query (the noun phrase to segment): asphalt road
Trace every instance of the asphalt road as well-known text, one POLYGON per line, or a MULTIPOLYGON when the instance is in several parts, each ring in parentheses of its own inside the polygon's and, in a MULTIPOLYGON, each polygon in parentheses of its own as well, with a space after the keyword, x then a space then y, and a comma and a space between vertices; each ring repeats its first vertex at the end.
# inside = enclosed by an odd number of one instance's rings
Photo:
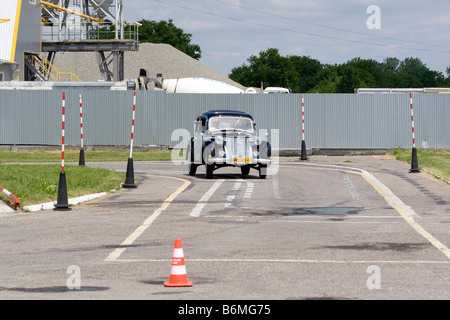
MULTIPOLYGON (((259 179, 256 170, 243 179, 236 168, 219 169, 212 180, 205 179, 202 166, 195 177, 188 177, 186 167, 168 162, 133 162, 137 189, 123 189, 102 198, 74 206, 71 211, 44 210, 32 213, 5 213, 0 215, 0 299, 102 299, 235 300, 358 299, 368 300, 389 299, 450 299, 450 186, 424 173, 409 173, 409 166, 388 156, 322 157, 313 155, 307 162, 289 158, 281 159, 266 179, 259 179), (182 239, 188 280, 194 282, 192 287, 168 288, 162 283, 169 281, 175 238, 182 239)), ((89 166, 98 166, 126 172, 126 163, 88 163, 89 166)))

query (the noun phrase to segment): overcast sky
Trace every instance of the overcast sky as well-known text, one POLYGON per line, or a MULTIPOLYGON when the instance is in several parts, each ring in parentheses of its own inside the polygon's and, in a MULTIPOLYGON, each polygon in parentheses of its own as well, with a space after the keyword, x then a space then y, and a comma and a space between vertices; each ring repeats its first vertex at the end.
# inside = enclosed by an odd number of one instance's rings
POLYGON ((293 55, 308 56, 328 64, 340 64, 356 57, 364 59, 373 59, 381 62, 387 57, 395 57, 402 60, 407 57, 418 57, 431 69, 439 71, 446 75, 445 70, 450 64, 450 0, 417 0, 403 1, 383 0, 379 1, 365 0, 205 0, 124 0, 124 19, 128 21, 173 19, 175 25, 192 35, 192 43, 198 44, 202 50, 201 62, 226 75, 234 68, 246 64, 249 57, 269 48, 278 48, 283 56, 293 55))

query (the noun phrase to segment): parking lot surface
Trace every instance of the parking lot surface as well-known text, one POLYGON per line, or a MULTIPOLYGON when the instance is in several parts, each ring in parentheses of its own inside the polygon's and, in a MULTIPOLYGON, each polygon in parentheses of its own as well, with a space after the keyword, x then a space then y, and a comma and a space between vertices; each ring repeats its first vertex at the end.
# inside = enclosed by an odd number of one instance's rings
MULTIPOLYGON (((201 166, 194 177, 188 175, 186 166, 167 162, 133 162, 137 189, 123 189, 99 199, 79 204, 67 212, 48 210, 30 213, 4 213, 0 215, 0 299, 188 299, 203 300, 266 299, 270 300, 299 299, 450 299, 449 273, 450 267, 450 186, 426 173, 409 173, 409 166, 388 156, 359 156, 339 157, 311 156, 307 162, 295 158, 282 158, 277 160, 266 179, 259 179, 257 171, 251 171, 249 176, 243 178, 237 168, 225 168, 215 171, 213 179, 206 179, 201 166), (188 280, 193 282, 193 287, 167 288, 163 284, 170 276, 174 241, 177 237, 182 240, 188 280)), ((127 162, 95 163, 86 162, 88 166, 102 167, 125 172, 127 162)))

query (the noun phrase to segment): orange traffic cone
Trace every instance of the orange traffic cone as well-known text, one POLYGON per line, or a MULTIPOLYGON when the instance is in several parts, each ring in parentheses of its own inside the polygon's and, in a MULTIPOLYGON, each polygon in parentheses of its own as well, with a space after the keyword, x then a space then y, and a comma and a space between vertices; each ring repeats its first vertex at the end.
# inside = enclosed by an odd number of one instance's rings
POLYGON ((188 281, 186 271, 184 256, 181 239, 177 238, 175 240, 171 272, 170 278, 169 282, 164 282, 164 286, 169 287, 186 287, 193 286, 193 283, 190 281, 188 281))

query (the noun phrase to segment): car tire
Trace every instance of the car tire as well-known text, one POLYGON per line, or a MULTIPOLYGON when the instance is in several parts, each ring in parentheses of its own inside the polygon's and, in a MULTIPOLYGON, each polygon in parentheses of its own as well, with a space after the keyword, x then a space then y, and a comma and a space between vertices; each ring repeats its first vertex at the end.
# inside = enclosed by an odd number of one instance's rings
POLYGON ((241 169, 241 173, 244 177, 245 176, 249 175, 250 170, 250 166, 246 165, 247 166, 242 166, 241 169))
POLYGON ((206 164, 205 167, 205 173, 206 179, 211 179, 213 177, 214 165, 215 164, 206 164))
POLYGON ((188 174, 191 176, 195 176, 197 169, 198 165, 194 164, 190 162, 188 164, 188 174))

